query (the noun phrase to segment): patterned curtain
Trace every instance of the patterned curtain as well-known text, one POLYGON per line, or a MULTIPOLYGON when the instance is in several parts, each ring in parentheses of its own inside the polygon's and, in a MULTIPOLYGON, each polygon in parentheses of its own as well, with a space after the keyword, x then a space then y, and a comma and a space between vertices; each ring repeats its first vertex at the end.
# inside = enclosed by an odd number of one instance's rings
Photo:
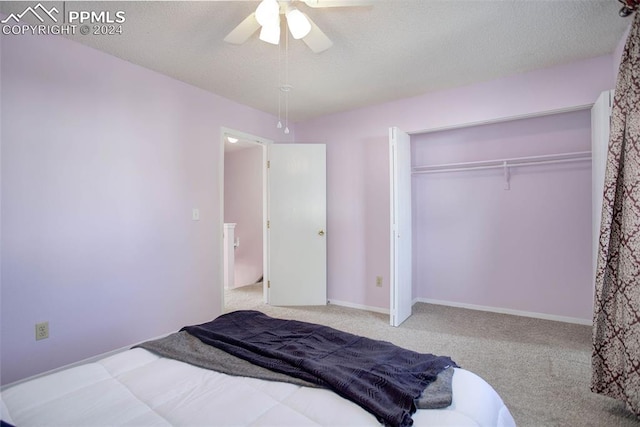
MULTIPOLYGON (((640 417, 640 14, 636 11, 622 58, 615 91, 605 178, 605 184, 596 281, 592 365, 593 374, 591 387, 592 391, 623 401, 632 412, 640 417)), ((631 7, 637 6, 638 0, 624 0, 631 7)))

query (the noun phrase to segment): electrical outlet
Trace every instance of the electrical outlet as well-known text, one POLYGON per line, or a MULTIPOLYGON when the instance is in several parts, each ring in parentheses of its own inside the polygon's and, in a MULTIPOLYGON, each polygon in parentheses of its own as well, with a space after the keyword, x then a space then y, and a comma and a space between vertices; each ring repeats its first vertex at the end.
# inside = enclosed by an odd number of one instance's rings
POLYGON ((376 279, 376 286, 378 287, 382 287, 383 277, 381 276, 377 276, 376 279))
POLYGON ((37 323, 35 326, 35 336, 36 340, 40 340, 45 339, 49 337, 49 323, 47 322, 40 322, 42 323, 37 323))

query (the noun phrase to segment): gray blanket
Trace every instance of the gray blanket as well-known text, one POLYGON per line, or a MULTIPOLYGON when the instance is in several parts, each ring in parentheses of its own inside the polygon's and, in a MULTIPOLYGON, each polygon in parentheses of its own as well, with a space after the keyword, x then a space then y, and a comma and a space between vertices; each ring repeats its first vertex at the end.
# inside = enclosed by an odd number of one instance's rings
POLYGON ((164 357, 173 359, 211 370, 234 376, 241 376, 288 383, 309 387, 319 388, 321 386, 288 375, 269 370, 237 357, 215 347, 208 345, 185 331, 180 331, 160 339, 145 342, 134 347, 143 348, 164 357))
POLYGON ((450 406, 452 402, 452 379, 454 372, 454 367, 449 367, 438 374, 436 380, 429 384, 422 393, 419 398, 415 399, 414 403, 417 409, 438 409, 450 406))

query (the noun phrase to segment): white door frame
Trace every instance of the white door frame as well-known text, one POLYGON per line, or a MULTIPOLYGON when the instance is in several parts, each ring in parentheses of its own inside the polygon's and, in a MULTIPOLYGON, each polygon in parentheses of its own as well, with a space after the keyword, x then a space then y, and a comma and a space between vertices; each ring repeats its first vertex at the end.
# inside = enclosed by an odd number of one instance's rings
POLYGON ((595 279, 597 268, 597 262, 599 247, 599 241, 604 190, 604 177, 605 177, 610 131, 610 120, 612 109, 614 94, 614 90, 609 90, 601 93, 591 109, 592 169, 592 256, 593 282, 593 291, 595 297, 595 279))
POLYGON ((412 315, 412 259, 413 255, 412 242, 411 171, 410 136, 396 127, 390 127, 389 133, 390 183, 390 321, 391 326, 397 327, 412 315))
MULTIPOLYGON (((267 176, 267 152, 268 146, 274 141, 244 132, 225 127, 220 127, 220 163, 221 167, 219 168, 220 220, 219 229, 222 237, 224 225, 224 185, 225 181, 224 176, 224 154, 225 138, 230 135, 239 139, 262 147, 262 159, 263 191, 262 189, 263 220, 262 227, 263 231, 263 299, 264 303, 268 303, 268 292, 267 288, 264 284, 268 282, 269 278, 268 263, 268 246, 267 218, 268 213, 267 208, 267 193, 268 189, 267 176)), ((224 286, 222 286, 224 279, 224 261, 222 256, 218 261, 219 271, 219 279, 218 281, 221 294, 221 312, 224 312, 224 286)), ((223 254, 223 239, 220 239, 220 253, 223 254)))

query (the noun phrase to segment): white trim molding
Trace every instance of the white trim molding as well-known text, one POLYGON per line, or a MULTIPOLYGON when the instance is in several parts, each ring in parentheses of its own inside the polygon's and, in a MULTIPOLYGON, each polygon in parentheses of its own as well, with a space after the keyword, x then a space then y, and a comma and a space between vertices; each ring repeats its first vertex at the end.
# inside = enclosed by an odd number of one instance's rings
POLYGON ((428 133, 445 131, 450 130, 454 130, 471 127, 478 126, 495 124, 512 121, 526 119, 542 117, 551 115, 581 111, 589 109, 595 104, 590 103, 588 104, 583 104, 567 107, 516 115, 499 117, 491 119, 448 125, 437 127, 428 128, 420 130, 408 132, 411 135, 416 135, 428 133))
POLYGON ((527 317, 570 323, 592 326, 592 319, 585 319, 541 313, 517 310, 505 308, 486 306, 455 302, 430 299, 426 298, 418 298, 413 301, 414 304, 419 302, 423 303, 447 306, 474 310, 483 311, 527 317))
POLYGON ((358 309, 368 311, 389 315, 390 312, 389 309, 377 307, 367 306, 359 304, 356 304, 348 302, 335 300, 328 300, 328 304, 350 308, 358 309))

